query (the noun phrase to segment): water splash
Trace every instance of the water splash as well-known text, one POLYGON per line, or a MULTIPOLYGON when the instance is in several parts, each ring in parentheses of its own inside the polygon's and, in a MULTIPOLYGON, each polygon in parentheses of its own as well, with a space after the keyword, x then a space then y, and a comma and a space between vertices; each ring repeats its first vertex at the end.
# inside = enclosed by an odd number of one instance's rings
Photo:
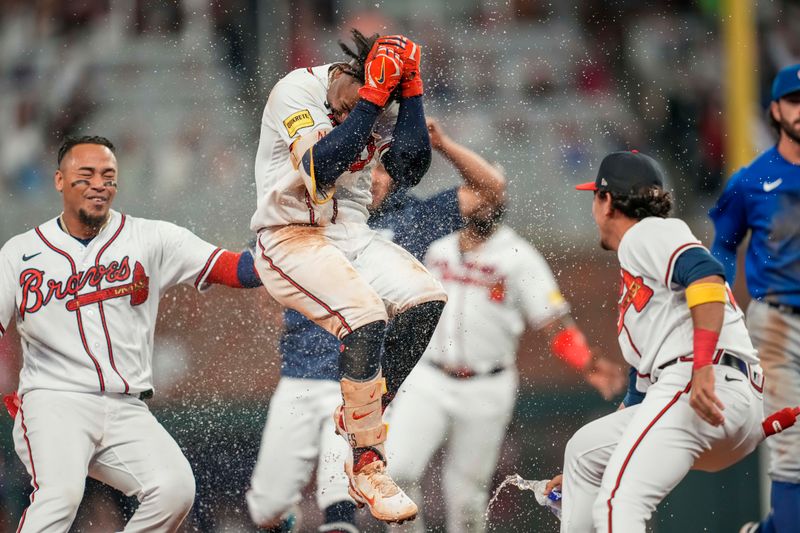
POLYGON ((533 492, 538 504, 546 507, 554 514, 560 518, 561 493, 555 488, 549 495, 545 495, 544 491, 547 481, 543 480, 537 481, 524 479, 517 473, 507 476, 500 484, 494 492, 488 504, 484 517, 488 520, 490 509, 502 490, 507 485, 515 486, 521 490, 528 490, 533 492))

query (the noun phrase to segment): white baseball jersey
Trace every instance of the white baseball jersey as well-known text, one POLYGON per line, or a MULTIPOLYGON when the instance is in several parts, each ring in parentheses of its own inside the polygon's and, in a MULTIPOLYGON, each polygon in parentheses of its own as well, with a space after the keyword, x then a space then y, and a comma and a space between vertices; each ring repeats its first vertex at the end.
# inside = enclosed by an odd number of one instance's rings
POLYGON ((448 303, 423 358, 447 366, 467 368, 479 373, 487 372, 497 367, 512 367, 515 363, 518 341, 527 323, 537 329, 550 321, 567 313, 569 309, 546 262, 538 251, 509 227, 501 226, 486 242, 472 251, 462 254, 459 248, 459 233, 453 233, 433 243, 427 252, 425 263, 431 273, 441 281, 448 296, 448 303))
POLYGON ((258 232, 263 229, 293 224, 327 225, 337 220, 366 222, 368 216, 367 207, 371 201, 371 176, 368 170, 375 154, 382 155, 390 145, 397 114, 397 104, 391 105, 380 115, 373 129, 372 137, 356 162, 336 180, 332 201, 315 202, 315 191, 309 191, 300 172, 292 161, 291 148, 295 142, 307 143, 318 141, 334 127, 332 114, 327 102, 330 64, 309 68, 302 68, 293 71, 279 81, 271 91, 262 118, 259 145, 255 163, 255 177, 257 193, 257 208, 251 220, 251 230, 258 232))
MULTIPOLYGON (((704 248, 684 221, 672 218, 647 217, 632 227, 623 235, 618 251, 622 279, 619 303, 618 338, 625 360, 638 371, 637 388, 642 392, 650 385, 652 371, 673 360, 693 353, 693 324, 685 295, 685 288, 673 283, 672 278, 676 261, 684 251, 693 248, 704 248)), ((747 363, 758 364, 758 358, 745 327, 743 314, 734 301, 728 288, 729 301, 725 308, 724 321, 717 347, 733 353, 747 363)))
POLYGON ((169 287, 181 283, 191 283, 202 290, 207 275, 221 251, 185 229, 166 222, 134 218, 111 210, 108 223, 86 246, 60 228, 58 217, 11 239, 0 249, 0 336, 13 316, 22 341, 23 361, 19 387, 20 394, 36 389, 83 392, 137 393, 153 388, 151 364, 156 317, 160 298, 169 287))

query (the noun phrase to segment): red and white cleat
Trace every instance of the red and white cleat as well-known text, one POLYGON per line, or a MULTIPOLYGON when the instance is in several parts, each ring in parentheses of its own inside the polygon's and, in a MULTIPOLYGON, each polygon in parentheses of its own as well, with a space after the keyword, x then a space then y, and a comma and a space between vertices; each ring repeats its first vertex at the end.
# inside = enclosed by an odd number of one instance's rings
POLYGON ((371 513, 376 519, 389 523, 401 524, 405 522, 416 518, 418 511, 417 506, 388 475, 385 463, 376 452, 370 451, 363 453, 355 470, 351 458, 345 461, 345 472, 349 481, 349 494, 359 507, 367 505, 371 513))

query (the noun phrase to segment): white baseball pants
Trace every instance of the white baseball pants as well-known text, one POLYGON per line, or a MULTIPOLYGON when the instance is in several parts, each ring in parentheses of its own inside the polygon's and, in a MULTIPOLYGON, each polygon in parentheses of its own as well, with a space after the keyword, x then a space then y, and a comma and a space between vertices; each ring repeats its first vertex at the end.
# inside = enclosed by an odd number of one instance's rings
MULTIPOLYGON (((446 445, 443 468, 443 490, 446 506, 447 531, 471 533, 486 531, 485 512, 488 501, 488 493, 515 402, 518 380, 516 369, 510 368, 498 374, 461 379, 452 378, 423 360, 414 369, 402 386, 401 391, 388 409, 386 418, 390 426, 386 445, 389 471, 393 478, 419 506, 423 503, 420 484, 434 454, 441 446, 446 445)), ((424 522, 420 516, 406 527, 406 531, 425 531, 424 522)))
POLYGON ((265 230, 259 236, 255 267, 266 289, 282 305, 296 310, 340 339, 359 327, 375 321, 385 321, 414 306, 436 300, 446 301, 446 295, 440 283, 411 254, 362 223, 341 222, 325 226, 292 225, 273 230, 265 230))
POLYGON ((138 509, 124 528, 124 532, 172 532, 177 530, 191 508, 195 493, 195 481, 189 464, 175 441, 151 414, 145 403, 135 397, 116 393, 81 393, 37 389, 24 394, 14 425, 13 434, 16 451, 32 479, 31 503, 21 517, 18 533, 65 532, 69 530, 82 498, 87 475, 121 491, 129 496, 135 495, 140 502, 138 509))
POLYGON ((728 366, 715 366, 716 392, 724 407, 725 424, 716 428, 700 419, 689 404, 688 385, 691 381, 692 363, 675 364, 663 370, 641 404, 618 411, 585 425, 569 441, 565 451, 561 533, 601 532, 606 533, 645 533, 645 524, 658 504, 683 478, 691 468, 713 472, 734 464, 754 450, 764 437, 760 423, 763 418, 762 399, 744 374, 728 366))
POLYGON ((338 501, 351 501, 347 490, 348 482, 344 472, 344 461, 350 452, 348 444, 335 433, 332 417, 333 410, 342 402, 339 381, 334 381, 281 377, 276 389, 270 400, 267 422, 263 434, 258 457, 246 498, 252 521, 259 526, 270 525, 292 506, 301 500, 301 492, 308 483, 313 469, 317 465, 317 503, 321 510, 338 501))

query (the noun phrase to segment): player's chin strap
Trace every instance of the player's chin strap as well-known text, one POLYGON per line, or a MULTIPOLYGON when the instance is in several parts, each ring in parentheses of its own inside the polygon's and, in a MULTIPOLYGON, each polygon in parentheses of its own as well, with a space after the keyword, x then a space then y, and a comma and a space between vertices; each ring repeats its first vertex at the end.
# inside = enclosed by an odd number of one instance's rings
POLYGON ((762 427, 766 438, 785 430, 794 425, 799 415, 800 417, 800 407, 788 407, 776 412, 765 418, 762 423, 762 427))

